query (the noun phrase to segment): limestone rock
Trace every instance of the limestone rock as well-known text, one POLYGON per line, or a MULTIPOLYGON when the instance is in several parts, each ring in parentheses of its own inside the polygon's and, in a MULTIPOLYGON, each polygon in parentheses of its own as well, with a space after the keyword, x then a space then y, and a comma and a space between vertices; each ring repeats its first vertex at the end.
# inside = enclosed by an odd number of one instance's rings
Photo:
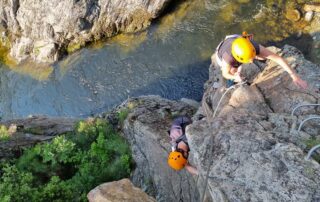
POLYGON ((281 112, 290 113, 295 106, 300 103, 317 103, 319 99, 320 86, 319 77, 319 66, 308 61, 304 59, 304 57, 300 51, 295 48, 291 46, 286 45, 281 52, 291 66, 297 71, 301 78, 308 82, 308 89, 304 91, 295 85, 290 77, 287 72, 284 71, 284 69, 274 63, 269 61, 268 66, 264 70, 254 81, 254 82, 259 88, 272 109, 277 112, 281 112))
POLYGON ((312 19, 314 15, 314 12, 312 11, 308 11, 307 13, 306 11, 305 18, 304 17, 305 21, 310 22, 312 19))
POLYGON ((103 37, 110 37, 120 32, 124 33, 140 31, 150 25, 151 20, 159 16, 161 12, 171 0, 129 0, 125 1, 121 0, 99 0, 101 1, 89 0, 70 1, 66 0, 58 1, 45 0, 41 1, 35 0, 10 0, 8 1, 0 1, 0 31, 5 31, 9 37, 11 44, 10 55, 18 61, 16 62, 21 62, 27 59, 37 62, 45 62, 52 63, 58 59, 70 44, 74 44, 79 47, 88 42, 101 39, 103 37))
POLYGON ((154 202, 157 201, 153 198, 149 196, 140 189, 136 187, 131 183, 129 179, 122 179, 122 180, 106 183, 100 185, 89 192, 87 196, 89 201, 90 202, 154 202))
POLYGON ((184 170, 177 172, 170 168, 167 163, 167 158, 171 148, 170 139, 167 132, 171 125, 172 120, 177 116, 186 115, 191 117, 197 109, 183 102, 170 101, 157 96, 144 96, 142 97, 129 99, 123 107, 135 106, 131 110, 123 125, 123 134, 131 146, 133 157, 136 163, 136 168, 132 177, 132 182, 150 195, 154 196, 158 202, 181 201, 197 201, 198 197, 194 181, 191 175, 184 170))
POLYGON ((74 130, 74 126, 78 119, 62 118, 51 118, 42 116, 35 116, 29 118, 23 119, 19 119, 6 121, 2 121, 0 124, 6 126, 9 130, 13 130, 10 133, 11 136, 9 140, 5 141, 0 141, 0 158, 9 158, 13 156, 17 152, 21 150, 22 148, 32 146, 38 142, 45 141, 49 140, 53 138, 57 135, 72 131, 74 130))
POLYGON ((303 7, 304 11, 309 12, 307 11, 311 11, 320 12, 320 3, 315 3, 313 4, 305 4, 303 7))
MULTIPOLYGON (((264 65, 258 65, 261 71, 253 80, 253 84, 240 86, 229 92, 222 101, 215 117, 203 110, 205 118, 194 122, 187 129, 187 137, 192 153, 190 160, 196 164, 200 174, 197 182, 200 198, 204 198, 208 201, 320 201, 320 195, 320 166, 319 162, 305 160, 306 153, 305 138, 316 137, 320 134, 320 128, 318 124, 310 124, 304 128, 302 132, 297 132, 297 124, 310 115, 319 114, 319 108, 307 107, 299 109, 295 116, 290 115, 293 108, 300 103, 319 103, 320 93, 320 67, 304 59, 303 55, 295 48, 290 46, 286 46, 282 49, 271 48, 276 52, 280 53, 310 85, 306 91, 295 86, 287 73, 276 64, 269 61, 264 65)), ((207 107, 211 112, 216 111, 217 104, 224 89, 223 87, 213 90, 209 85, 206 90, 202 105, 207 107)), ((209 83, 218 79, 212 74, 209 83)))
POLYGON ((292 21, 295 22, 299 21, 301 17, 301 14, 299 10, 295 9, 290 9, 286 11, 285 16, 287 19, 292 21))

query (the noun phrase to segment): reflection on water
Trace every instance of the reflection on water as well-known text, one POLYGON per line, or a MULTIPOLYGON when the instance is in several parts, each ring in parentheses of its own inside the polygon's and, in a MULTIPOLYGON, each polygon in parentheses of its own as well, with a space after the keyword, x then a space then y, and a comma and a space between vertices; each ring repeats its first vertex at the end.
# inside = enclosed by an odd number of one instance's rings
POLYGON ((208 78, 208 69, 210 61, 210 56, 216 46, 227 34, 240 33, 244 30, 254 33, 257 41, 264 43, 271 41, 280 41, 293 34, 304 26, 303 23, 293 23, 285 18, 282 10, 285 4, 274 5, 275 1, 241 0, 224 1, 210 0, 189 0, 177 5, 147 30, 133 35, 121 35, 105 41, 93 44, 87 48, 82 49, 67 57, 53 66, 45 68, 29 66, 9 68, 5 66, 0 68, 0 116, 6 119, 26 116, 30 114, 44 114, 54 116, 71 116, 82 117, 99 112, 105 111, 120 103, 128 97, 150 94, 156 94, 171 99, 178 99, 185 97, 200 100, 202 96, 203 84, 208 78))

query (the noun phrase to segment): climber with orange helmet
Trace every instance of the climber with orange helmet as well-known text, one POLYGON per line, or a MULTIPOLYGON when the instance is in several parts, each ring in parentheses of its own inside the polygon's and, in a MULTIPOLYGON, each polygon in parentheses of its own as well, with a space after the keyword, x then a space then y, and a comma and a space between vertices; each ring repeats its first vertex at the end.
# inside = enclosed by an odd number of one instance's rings
POLYGON ((187 117, 179 117, 175 119, 174 120, 170 129, 168 132, 171 139, 172 147, 172 151, 169 155, 168 158, 168 162, 169 166, 175 170, 180 170, 184 168, 189 172, 194 175, 198 175, 197 169, 189 164, 187 158, 188 160, 189 151, 190 151, 189 147, 185 133, 185 129, 187 125, 191 124, 191 120, 187 117))
POLYGON ((223 77, 227 80, 227 85, 233 85, 234 82, 240 82, 245 79, 241 76, 241 65, 245 63, 252 63, 254 59, 262 60, 269 59, 275 62, 281 66, 291 77, 294 83, 301 88, 306 89, 307 87, 307 82, 301 79, 297 73, 291 68, 284 58, 272 52, 263 46, 253 41, 253 35, 243 32, 243 35, 232 35, 226 36, 225 40, 220 43, 216 49, 215 55, 214 53, 211 58, 216 60, 216 61, 221 68, 223 77))

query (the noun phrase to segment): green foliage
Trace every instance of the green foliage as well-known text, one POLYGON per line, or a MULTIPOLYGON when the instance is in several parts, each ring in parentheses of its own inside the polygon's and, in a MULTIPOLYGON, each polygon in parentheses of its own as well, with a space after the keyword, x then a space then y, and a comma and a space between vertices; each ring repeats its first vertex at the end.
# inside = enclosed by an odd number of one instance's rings
POLYGON ((19 171, 15 166, 5 165, 6 166, 2 168, 3 173, 1 178, 0 179, 0 201, 31 201, 32 199, 32 194, 35 190, 30 186, 32 186, 33 178, 32 174, 27 172, 19 171))
POLYGON ((41 201, 45 202, 49 200, 50 201, 62 202, 67 201, 72 201, 74 198, 72 191, 73 191, 72 184, 60 180, 60 178, 56 176, 53 176, 50 180, 44 187, 40 187, 34 196, 34 200, 32 201, 41 201))
POLYGON ((0 140, 8 140, 10 137, 7 127, 4 125, 0 125, 0 140))
POLYGON ((47 143, 39 144, 32 148, 25 150, 23 155, 18 159, 14 161, 15 165, 0 164, 0 201, 86 201, 86 196, 88 192, 96 186, 104 182, 121 179, 130 175, 132 164, 130 149, 124 139, 115 133, 110 125, 104 121, 99 119, 86 122, 78 122, 75 134, 59 136, 52 141, 47 143))
POLYGON ((68 53, 72 53, 75 52, 75 51, 80 49, 81 47, 81 43, 76 43, 72 44, 69 44, 66 49, 68 53))
POLYGON ((125 122, 124 121, 127 117, 130 111, 128 108, 123 108, 125 109, 120 110, 120 112, 118 112, 118 116, 119 122, 121 125, 125 122))
MULTIPOLYGON (((304 141, 304 142, 308 150, 309 150, 313 147, 320 144, 320 139, 315 138, 317 137, 313 137, 311 138, 304 141)), ((320 162, 320 155, 319 155, 314 152, 312 156, 316 161, 320 162)))
POLYGON ((35 148, 35 152, 42 157, 43 162, 45 163, 49 162, 54 166, 59 163, 67 163, 72 162, 72 156, 75 151, 75 145, 76 144, 71 141, 66 139, 65 136, 60 136, 56 138, 49 144, 44 144, 35 148))
POLYGON ((77 124, 75 136, 72 137, 72 141, 75 142, 77 147, 81 149, 89 149, 92 142, 96 140, 99 134, 102 133, 106 135, 110 135, 115 133, 111 125, 109 124, 105 121, 101 119, 98 119, 94 121, 81 121, 77 124))

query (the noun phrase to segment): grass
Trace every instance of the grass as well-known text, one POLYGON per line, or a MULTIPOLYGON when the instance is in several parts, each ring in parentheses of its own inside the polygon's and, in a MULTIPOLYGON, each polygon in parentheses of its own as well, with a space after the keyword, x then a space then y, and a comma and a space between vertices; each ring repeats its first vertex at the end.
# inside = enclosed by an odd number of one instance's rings
POLYGON ((10 135, 6 126, 2 125, 0 125, 0 141, 7 140, 10 138, 10 135))
MULTIPOLYGON (((313 147, 320 144, 320 139, 316 138, 317 137, 312 137, 312 138, 305 140, 304 143, 306 146, 308 151, 313 147)), ((320 163, 320 155, 314 152, 312 156, 312 158, 313 158, 318 162, 320 163)))

